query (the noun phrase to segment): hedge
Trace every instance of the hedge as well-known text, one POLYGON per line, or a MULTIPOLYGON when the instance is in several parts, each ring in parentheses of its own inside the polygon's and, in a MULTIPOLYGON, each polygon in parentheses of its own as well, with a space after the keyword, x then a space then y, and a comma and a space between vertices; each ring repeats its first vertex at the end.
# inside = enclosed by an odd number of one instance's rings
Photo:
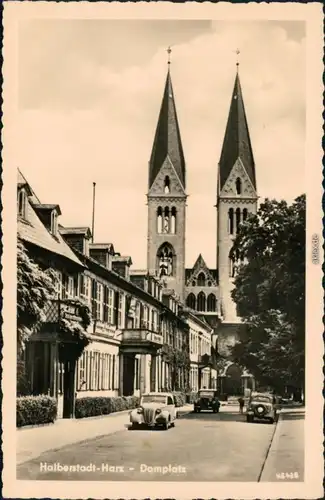
POLYGON ((87 397, 77 398, 75 404, 75 418, 85 418, 94 416, 107 415, 112 413, 135 408, 139 405, 139 397, 135 396, 124 396, 122 397, 87 397))
POLYGON ((36 425, 49 423, 53 423, 57 417, 57 402, 55 398, 45 395, 40 395, 36 396, 24 396, 16 398, 16 423, 17 427, 20 427, 28 425, 36 425))

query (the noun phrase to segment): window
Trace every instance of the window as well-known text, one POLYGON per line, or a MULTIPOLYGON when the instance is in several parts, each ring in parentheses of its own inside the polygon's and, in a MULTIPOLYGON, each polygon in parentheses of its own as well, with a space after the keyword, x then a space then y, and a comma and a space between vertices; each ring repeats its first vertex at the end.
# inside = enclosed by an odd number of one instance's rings
POLYGON ((192 281, 192 286, 195 287, 196 285, 196 281, 192 281))
POLYGON ((188 307, 194 310, 195 310, 196 306, 196 299, 194 294, 192 293, 190 293, 187 298, 186 302, 188 307))
POLYGON ((234 209, 232 208, 230 208, 228 212, 228 231, 231 236, 234 232, 234 209))
POLYGON ((167 243, 164 243, 160 248, 158 251, 157 256, 158 260, 159 274, 160 277, 167 276, 172 276, 174 271, 174 254, 173 249, 171 245, 167 243))
POLYGON ((240 223, 241 213, 240 208, 237 208, 236 211, 236 231, 238 234, 240 223))
POLYGON ((91 298, 91 293, 90 280, 89 276, 82 274, 80 276, 80 295, 89 305, 91 298))
POLYGON ((208 312, 215 312, 216 310, 216 299, 214 294, 209 294, 208 298, 207 299, 207 308, 208 312))
POLYGON ((96 306, 95 305, 96 315, 96 319, 100 321, 104 320, 103 319, 103 286, 101 283, 97 283, 96 292, 96 296, 95 300, 96 306))
POLYGON ((145 305, 143 309, 143 318, 142 322, 143 324, 143 328, 148 328, 148 306, 145 305))
POLYGON ((240 178, 238 177, 236 180, 236 194, 241 194, 242 190, 242 183, 240 178))
POLYGON ((200 311, 205 311, 206 309, 206 298, 204 293, 202 292, 201 291, 198 295, 197 302, 197 310, 200 311))
POLYGON ((235 275, 235 266, 234 257, 230 256, 232 257, 229 257, 229 275, 232 279, 235 275))
POLYGON ((80 391, 85 389, 85 383, 84 385, 85 379, 85 352, 84 352, 78 361, 77 380, 77 390, 80 391))
POLYGON ((118 327, 120 328, 124 328, 124 294, 121 292, 119 292, 118 307, 118 327))
POLYGON ((170 192, 170 181, 169 176, 166 176, 164 182, 164 192, 165 194, 169 194, 170 192))
POLYGON ((153 310, 152 312, 153 322, 152 321, 153 325, 153 331, 156 332, 157 332, 157 328, 158 324, 157 319, 157 311, 153 310))
POLYGON ((27 207, 26 198, 26 194, 24 190, 20 190, 18 194, 18 215, 23 218, 26 218, 26 205, 27 207))
POLYGON ((170 218, 169 207, 165 207, 164 212, 163 223, 162 232, 165 233, 169 233, 170 231, 170 218))
POLYGON ((205 283, 206 279, 205 274, 201 272, 198 276, 197 282, 198 286, 205 286, 205 283))
POLYGON ((243 210, 243 221, 246 221, 248 213, 248 211, 245 207, 243 210))
POLYGON ((58 227, 57 218, 57 214, 56 210, 53 210, 51 213, 51 232, 55 237, 57 234, 58 227))
POLYGON ((72 276, 68 276, 67 283, 67 298, 73 298, 74 296, 74 289, 75 291, 74 284, 74 278, 72 276))
POLYGON ((158 207, 157 212, 157 231, 158 233, 162 233, 162 216, 163 214, 162 207, 158 207))
POLYGON ((176 233, 176 208, 174 207, 172 207, 171 216, 171 233, 174 234, 176 233))
POLYGON ((135 328, 140 328, 140 316, 141 306, 140 302, 137 301, 136 305, 135 316, 135 328))

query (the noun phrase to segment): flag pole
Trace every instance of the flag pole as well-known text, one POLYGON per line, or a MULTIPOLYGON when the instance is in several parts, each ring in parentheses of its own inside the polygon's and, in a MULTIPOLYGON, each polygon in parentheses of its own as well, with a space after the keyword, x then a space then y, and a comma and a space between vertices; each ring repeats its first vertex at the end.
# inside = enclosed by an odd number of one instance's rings
POLYGON ((93 201, 92 218, 92 244, 94 241, 94 232, 95 214, 95 194, 96 184, 97 183, 93 182, 93 201))

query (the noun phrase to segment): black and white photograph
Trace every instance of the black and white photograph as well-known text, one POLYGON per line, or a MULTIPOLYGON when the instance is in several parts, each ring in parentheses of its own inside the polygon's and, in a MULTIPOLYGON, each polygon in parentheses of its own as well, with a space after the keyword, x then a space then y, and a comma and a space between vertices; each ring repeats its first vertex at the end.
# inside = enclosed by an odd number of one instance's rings
POLYGON ((157 6, 124 5, 114 14, 113 5, 92 5, 92 16, 79 5, 14 3, 5 6, 4 71, 4 157, 3 264, 4 297, 14 302, 10 312, 4 316, 4 341, 11 330, 11 353, 5 369, 12 405, 11 428, 15 441, 4 432, 4 449, 11 448, 13 462, 10 473, 20 497, 36 497, 71 498, 104 498, 109 489, 121 498, 137 495, 182 497, 215 496, 219 488, 225 498, 264 498, 311 498, 321 490, 324 463, 322 456, 322 313, 321 112, 321 13, 319 5, 297 5, 297 14, 272 15, 272 5, 242 5, 237 15, 219 16, 217 6, 207 6, 188 13, 159 16, 157 6), (316 39, 319 61, 309 53, 316 39), (6 50, 14 55, 6 66, 6 50))

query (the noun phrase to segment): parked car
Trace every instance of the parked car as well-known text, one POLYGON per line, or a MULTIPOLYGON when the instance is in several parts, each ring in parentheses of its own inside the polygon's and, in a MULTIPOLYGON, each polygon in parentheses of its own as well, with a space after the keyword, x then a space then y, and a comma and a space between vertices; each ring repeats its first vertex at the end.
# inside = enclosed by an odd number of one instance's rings
POLYGON ((213 411, 213 413, 218 413, 220 408, 220 402, 217 396, 217 392, 213 389, 202 389, 198 391, 197 398, 194 403, 194 412, 209 411, 213 411))
POLYGON ((174 396, 170 393, 162 393, 150 392, 152 393, 145 394, 141 397, 139 407, 129 412, 131 425, 130 429, 134 429, 141 426, 160 427, 166 430, 171 426, 175 426, 175 421, 177 417, 177 413, 174 396))
POLYGON ((255 420, 270 421, 268 422, 272 423, 277 420, 277 412, 278 406, 275 402, 275 398, 272 394, 264 393, 253 393, 250 398, 248 402, 246 413, 247 422, 252 422, 255 420))

